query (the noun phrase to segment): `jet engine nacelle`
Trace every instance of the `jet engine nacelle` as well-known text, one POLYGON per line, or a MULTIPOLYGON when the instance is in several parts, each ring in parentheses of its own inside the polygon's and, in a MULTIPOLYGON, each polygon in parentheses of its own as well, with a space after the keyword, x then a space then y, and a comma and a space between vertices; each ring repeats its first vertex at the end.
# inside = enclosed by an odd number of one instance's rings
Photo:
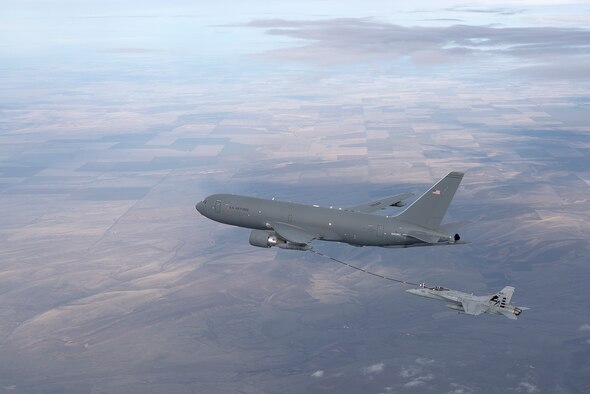
POLYGON ((269 248, 277 245, 278 239, 276 234, 274 233, 262 230, 252 230, 250 234, 249 241, 250 245, 258 247, 269 248))
POLYGON ((250 234, 249 243, 253 246, 259 247, 268 248, 275 246, 284 249, 291 250, 295 250, 306 251, 311 249, 311 246, 305 244, 301 244, 291 243, 284 240, 279 237, 276 233, 268 231, 262 230, 252 230, 250 234))

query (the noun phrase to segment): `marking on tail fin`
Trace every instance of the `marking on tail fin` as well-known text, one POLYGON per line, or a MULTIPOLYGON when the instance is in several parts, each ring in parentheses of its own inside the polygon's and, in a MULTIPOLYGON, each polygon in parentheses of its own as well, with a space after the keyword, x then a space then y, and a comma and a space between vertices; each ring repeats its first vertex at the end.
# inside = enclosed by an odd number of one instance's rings
POLYGON ((511 299, 515 290, 515 288, 511 286, 507 286, 503 288, 498 294, 502 296, 505 304, 509 305, 511 301, 511 299))
POLYGON ((489 302, 498 307, 503 308, 510 304, 511 299, 514 292, 515 288, 510 286, 505 286, 502 290, 495 294, 490 298, 489 302))
POLYGON ((415 201, 405 210, 394 218, 410 223, 415 224, 423 227, 435 230, 439 228, 443 218, 460 184, 464 175, 462 172, 450 172, 415 201))

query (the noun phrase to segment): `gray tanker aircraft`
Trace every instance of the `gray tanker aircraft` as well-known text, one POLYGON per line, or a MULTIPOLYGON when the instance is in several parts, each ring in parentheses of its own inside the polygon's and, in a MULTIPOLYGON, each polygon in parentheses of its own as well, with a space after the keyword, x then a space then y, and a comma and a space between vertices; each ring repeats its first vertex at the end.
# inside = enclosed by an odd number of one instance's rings
POLYGON ((309 243, 313 240, 333 241, 347 243, 354 246, 375 246, 392 248, 440 245, 449 245, 466 243, 453 231, 465 222, 440 225, 464 174, 460 172, 450 172, 397 216, 380 216, 372 213, 381 209, 404 206, 404 200, 412 196, 411 192, 348 208, 330 208, 279 201, 227 194, 218 194, 212 195, 197 203, 196 210, 208 218, 221 223, 252 229, 249 240, 250 245, 267 248, 274 246, 284 249, 299 250, 311 250, 309 243))
POLYGON ((479 315, 483 313, 502 315, 510 319, 515 320, 524 311, 530 308, 519 306, 521 307, 510 305, 511 299, 515 289, 514 287, 508 286, 504 287, 501 291, 493 295, 485 296, 476 296, 472 294, 462 292, 441 287, 435 287, 429 288, 422 284, 420 288, 405 290, 414 295, 430 298, 441 301, 448 302, 447 307, 465 314, 472 315, 479 315))

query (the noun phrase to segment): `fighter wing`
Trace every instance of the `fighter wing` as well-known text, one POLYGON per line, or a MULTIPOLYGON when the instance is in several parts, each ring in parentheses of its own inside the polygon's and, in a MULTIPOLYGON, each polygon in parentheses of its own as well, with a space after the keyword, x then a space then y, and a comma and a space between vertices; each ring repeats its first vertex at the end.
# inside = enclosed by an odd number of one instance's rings
POLYGON ((394 206, 400 207, 404 205, 403 200, 410 198, 414 193, 405 193, 398 195, 394 196, 375 201, 369 203, 347 208, 347 210, 355 211, 365 213, 371 213, 381 209, 385 209, 389 207, 394 206))
POLYGON ((462 300, 461 302, 464 310, 465 314, 474 315, 479 315, 483 313, 485 308, 484 308, 482 303, 477 301, 467 300, 462 300))
POLYGON ((307 244, 318 236, 308 232, 304 229, 287 223, 276 222, 271 224, 273 229, 279 236, 287 241, 297 244, 307 244))

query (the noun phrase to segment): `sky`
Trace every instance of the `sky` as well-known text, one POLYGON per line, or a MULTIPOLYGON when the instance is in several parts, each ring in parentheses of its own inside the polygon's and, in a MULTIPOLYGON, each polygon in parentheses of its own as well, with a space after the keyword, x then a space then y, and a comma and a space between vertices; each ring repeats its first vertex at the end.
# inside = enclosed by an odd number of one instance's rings
MULTIPOLYGON (((307 38, 307 45, 313 47, 314 33, 322 33, 324 41, 341 32, 337 29, 347 22, 351 35, 359 32, 358 41, 346 38, 354 54, 371 32, 361 28, 387 29, 408 28, 408 34, 425 35, 420 43, 449 49, 466 46, 467 42, 455 42, 452 26, 463 26, 475 49, 500 51, 525 45, 544 52, 545 56, 552 57, 566 39, 572 52, 583 43, 584 33, 577 30, 588 25, 588 4, 583 2, 522 1, 509 4, 493 2, 476 2, 461 4, 443 1, 420 1, 405 5, 378 1, 356 2, 306 1, 286 4, 255 1, 221 1, 211 4, 189 1, 149 1, 138 4, 133 2, 97 1, 72 2, 68 1, 5 1, 2 6, 2 52, 6 61, 49 61, 48 65, 62 66, 95 61, 100 63, 118 61, 124 55, 170 60, 195 62, 199 58, 222 58, 236 53, 253 55, 275 48, 284 48, 287 42, 300 43, 307 38), (280 19, 308 22, 306 28, 281 30, 280 19), (550 46, 544 47, 530 40, 535 37, 550 46), (420 27, 435 29, 421 33, 420 27), (334 20, 347 18, 337 26, 334 20), (433 33, 439 42, 430 42, 433 33), (260 27, 249 29, 244 26, 260 27), (269 21, 277 19, 274 25, 269 21)), ((415 51, 432 49, 409 41, 415 51)), ((450 56, 455 58, 470 55, 468 51, 450 56)), ((377 31, 385 36, 397 32, 377 31)), ((384 48, 376 46, 372 51, 379 52, 384 48)), ((435 58, 430 62, 447 60, 435 58)), ((522 55, 526 51, 515 51, 522 55)))
POLYGON ((590 391, 590 311, 588 284, 590 159, 590 3, 582 1, 413 1, 299 1, 295 2, 231 1, 5 1, 0 6, 0 393, 159 392, 454 393, 582 393, 590 391), (513 303, 530 307, 516 322, 497 316, 468 317, 445 308, 444 304, 408 295, 404 287, 367 276, 307 253, 250 247, 247 230, 221 225, 198 215, 193 205, 211 193, 234 193, 330 206, 353 206, 398 193, 420 193, 451 170, 466 173, 445 221, 471 221, 460 234, 470 245, 399 250, 314 242, 317 250, 380 274, 482 294, 492 294, 509 284, 516 288, 513 303))

